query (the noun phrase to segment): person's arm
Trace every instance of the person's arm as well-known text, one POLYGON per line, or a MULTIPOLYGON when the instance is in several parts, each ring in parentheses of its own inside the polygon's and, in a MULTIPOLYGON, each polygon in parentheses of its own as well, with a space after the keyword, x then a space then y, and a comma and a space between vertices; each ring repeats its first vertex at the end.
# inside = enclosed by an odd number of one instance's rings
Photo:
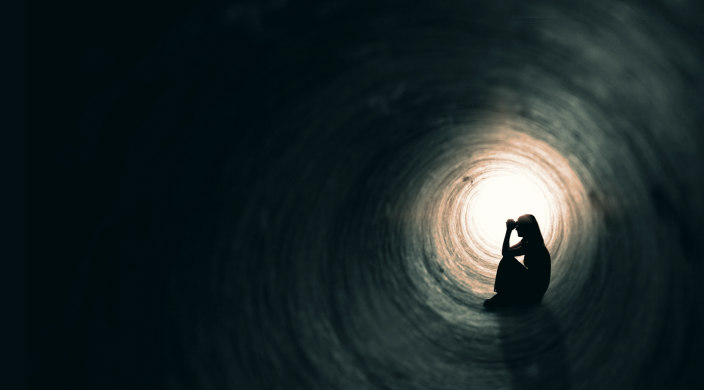
POLYGON ((506 223, 506 227, 507 227, 502 247, 502 256, 518 256, 523 255, 525 251, 522 247, 520 242, 513 246, 509 246, 509 242, 512 231, 516 228, 516 223, 513 219, 509 219, 506 223))

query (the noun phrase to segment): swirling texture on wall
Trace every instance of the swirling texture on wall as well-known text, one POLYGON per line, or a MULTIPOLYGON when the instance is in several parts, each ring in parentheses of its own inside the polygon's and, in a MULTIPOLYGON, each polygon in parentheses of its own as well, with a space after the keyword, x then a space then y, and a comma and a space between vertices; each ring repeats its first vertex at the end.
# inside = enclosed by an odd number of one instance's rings
POLYGON ((63 275, 70 281, 54 331, 65 335, 39 361, 36 383, 251 387, 322 388, 565 388, 701 386, 703 294, 698 284, 703 272, 695 232, 704 215, 703 46, 700 5, 691 2, 640 4, 617 2, 561 5, 548 2, 488 2, 484 4, 451 1, 417 3, 235 3, 190 13, 113 88, 89 102, 81 120, 80 167, 72 173, 87 191, 72 200, 89 240, 63 275), (541 306, 487 313, 481 303, 491 295, 506 216, 494 213, 496 196, 509 218, 524 213, 514 203, 530 198, 552 256, 552 283, 541 306), (92 175, 107 166, 108 158, 122 161, 115 175, 92 175), (104 185, 99 190, 84 184, 87 176, 104 185), (74 351, 61 363, 58 350, 70 347, 74 351), (81 198, 106 201, 79 205, 81 198))

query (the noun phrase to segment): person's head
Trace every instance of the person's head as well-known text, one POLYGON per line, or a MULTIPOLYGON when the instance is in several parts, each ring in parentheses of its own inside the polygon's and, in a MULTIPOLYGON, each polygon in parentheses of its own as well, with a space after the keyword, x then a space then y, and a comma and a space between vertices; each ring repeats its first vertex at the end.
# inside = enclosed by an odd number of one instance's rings
POLYGON ((523 237, 528 240, 537 242, 544 246, 544 241, 538 223, 536 219, 532 214, 526 214, 519 217, 516 222, 516 229, 518 237, 523 237))

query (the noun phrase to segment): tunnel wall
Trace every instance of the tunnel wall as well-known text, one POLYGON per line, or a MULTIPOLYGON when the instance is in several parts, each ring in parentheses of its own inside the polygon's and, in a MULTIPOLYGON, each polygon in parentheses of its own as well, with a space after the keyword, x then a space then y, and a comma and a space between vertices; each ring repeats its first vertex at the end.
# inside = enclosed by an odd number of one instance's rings
POLYGON ((31 382, 37 385, 298 388, 631 388, 701 387, 703 294, 699 287, 702 269, 696 232, 704 214, 703 52, 702 7, 695 2, 595 2, 566 5, 552 2, 274 2, 257 4, 241 2, 197 6, 177 4, 167 11, 154 5, 132 12, 127 4, 112 12, 82 9, 74 24, 48 43, 71 42, 47 52, 57 65, 42 79, 49 115, 36 121, 40 136, 32 138, 32 202, 31 382), (519 168, 538 177, 551 203, 549 248, 553 263, 551 285, 540 307, 487 312, 481 302, 492 295, 494 267, 501 256, 477 241, 471 218, 472 191, 486 173, 519 168))

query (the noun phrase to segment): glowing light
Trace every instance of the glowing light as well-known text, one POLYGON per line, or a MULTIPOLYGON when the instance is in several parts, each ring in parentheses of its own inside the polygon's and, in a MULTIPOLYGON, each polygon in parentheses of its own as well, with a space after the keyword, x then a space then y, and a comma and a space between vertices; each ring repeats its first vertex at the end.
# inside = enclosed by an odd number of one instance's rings
MULTIPOLYGON (((539 222, 543 222, 542 230, 550 227, 545 222, 549 220, 548 215, 549 208, 545 186, 535 177, 528 170, 515 172, 501 173, 478 181, 473 203, 468 216, 474 220, 473 225, 478 227, 476 233, 481 237, 477 238, 484 242, 498 254, 505 231, 505 221, 510 218, 515 219, 524 214, 533 214, 539 222)), ((512 239, 512 244, 519 240, 514 233, 512 239)), ((543 231, 544 235, 549 232, 543 231)))
MULTIPOLYGON (((452 168, 451 175, 431 175, 421 192, 443 188, 438 197, 420 197, 428 202, 419 202, 415 211, 409 215, 418 218, 407 226, 420 229, 409 233, 419 238, 430 237, 428 257, 436 261, 443 277, 478 295, 492 294, 497 266, 501 259, 501 248, 507 219, 515 219, 524 214, 532 214, 536 217, 552 259, 552 276, 558 280, 567 268, 562 267, 562 261, 571 261, 575 256, 574 251, 586 237, 573 235, 576 225, 582 233, 592 230, 592 213, 588 208, 576 206, 588 204, 587 195, 580 179, 570 165, 570 161, 551 145, 528 134, 515 131, 509 126, 488 126, 485 133, 469 133, 459 143, 456 138, 453 147, 466 147, 467 153, 456 153, 457 159, 444 162, 452 168)), ((520 239, 514 231, 511 245, 520 239)), ((435 279, 431 278, 426 282, 432 284, 435 279)))

